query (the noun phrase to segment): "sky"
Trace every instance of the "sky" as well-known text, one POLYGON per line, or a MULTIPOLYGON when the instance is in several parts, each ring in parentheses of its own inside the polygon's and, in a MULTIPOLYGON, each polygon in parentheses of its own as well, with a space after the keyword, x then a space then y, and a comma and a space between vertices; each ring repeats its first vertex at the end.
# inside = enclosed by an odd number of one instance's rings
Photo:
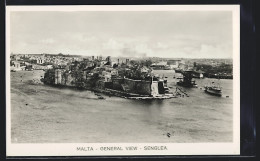
POLYGON ((10 17, 10 47, 12 53, 31 54, 45 53, 56 54, 60 53, 73 55, 74 54, 89 56, 95 55, 96 56, 102 55, 107 56, 128 56, 138 57, 142 56, 155 57, 180 58, 232 58, 233 47, 232 46, 232 11, 128 11, 29 11, 12 11, 10 17))

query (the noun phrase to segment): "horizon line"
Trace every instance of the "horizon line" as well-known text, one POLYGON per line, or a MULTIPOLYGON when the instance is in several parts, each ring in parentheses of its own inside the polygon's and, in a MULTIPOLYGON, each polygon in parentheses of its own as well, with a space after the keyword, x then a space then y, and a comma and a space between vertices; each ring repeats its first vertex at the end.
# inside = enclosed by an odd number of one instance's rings
MULTIPOLYGON (((225 57, 227 58, 223 57, 222 58, 210 57, 212 58, 201 57, 197 58, 193 57, 165 57, 149 56, 110 56, 113 57, 124 57, 141 58, 159 58, 170 59, 168 58, 173 59, 233 59, 233 57, 225 57)), ((10 55, 45 55, 43 54, 48 55, 56 55, 61 54, 65 56, 75 56, 90 57, 94 56, 97 57, 102 56, 106 56, 106 57, 110 55, 89 55, 75 54, 71 54, 55 53, 30 53, 26 54, 22 53, 12 53, 12 51, 10 55)))

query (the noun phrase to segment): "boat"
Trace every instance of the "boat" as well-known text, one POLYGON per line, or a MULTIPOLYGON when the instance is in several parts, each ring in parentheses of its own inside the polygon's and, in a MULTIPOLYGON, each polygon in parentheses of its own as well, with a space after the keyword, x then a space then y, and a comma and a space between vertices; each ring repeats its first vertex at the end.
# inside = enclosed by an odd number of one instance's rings
POLYGON ((106 99, 102 96, 98 96, 98 99, 106 99))
POLYGON ((205 92, 210 94, 213 95, 218 96, 222 96, 222 90, 220 86, 218 86, 220 85, 216 86, 213 81, 211 84, 212 85, 208 85, 204 87, 205 89, 204 90, 205 92))

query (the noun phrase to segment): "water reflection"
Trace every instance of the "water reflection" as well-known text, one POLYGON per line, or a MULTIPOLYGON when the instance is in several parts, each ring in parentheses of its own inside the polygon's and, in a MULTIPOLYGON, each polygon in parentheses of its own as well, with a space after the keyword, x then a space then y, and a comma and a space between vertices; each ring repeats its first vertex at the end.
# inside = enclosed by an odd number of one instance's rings
POLYGON ((134 100, 133 102, 136 104, 140 104, 148 107, 151 106, 152 106, 156 105, 160 107, 163 106, 164 102, 163 100, 134 100))

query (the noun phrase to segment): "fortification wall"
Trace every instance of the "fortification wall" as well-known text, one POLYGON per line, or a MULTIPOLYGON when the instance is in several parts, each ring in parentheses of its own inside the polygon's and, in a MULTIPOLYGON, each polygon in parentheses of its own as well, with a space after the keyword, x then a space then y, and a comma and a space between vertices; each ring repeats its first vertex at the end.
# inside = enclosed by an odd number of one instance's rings
POLYGON ((137 82, 136 86, 136 90, 137 89, 139 94, 147 95, 151 95, 151 82, 147 81, 140 81, 142 82, 137 82))
POLYGON ((122 78, 118 78, 116 79, 112 79, 113 87, 113 89, 118 90, 122 90, 122 88, 121 84, 125 83, 124 82, 124 79, 122 78))
POLYGON ((124 84, 128 87, 129 91, 129 92, 134 93, 146 95, 151 95, 151 83, 148 81, 134 80, 125 78, 124 80, 124 84))

